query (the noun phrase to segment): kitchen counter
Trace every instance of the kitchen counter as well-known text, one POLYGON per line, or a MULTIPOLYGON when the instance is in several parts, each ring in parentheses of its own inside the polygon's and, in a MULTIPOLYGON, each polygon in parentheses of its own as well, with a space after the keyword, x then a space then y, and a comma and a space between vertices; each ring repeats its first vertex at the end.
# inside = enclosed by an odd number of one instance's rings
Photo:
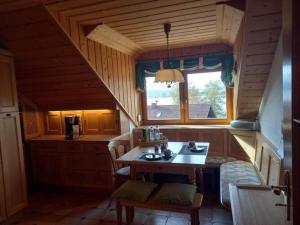
POLYGON ((73 142, 108 142, 117 137, 119 136, 115 135, 82 135, 78 138, 80 139, 72 140, 66 140, 64 135, 45 135, 41 136, 30 139, 30 141, 54 141, 73 142))

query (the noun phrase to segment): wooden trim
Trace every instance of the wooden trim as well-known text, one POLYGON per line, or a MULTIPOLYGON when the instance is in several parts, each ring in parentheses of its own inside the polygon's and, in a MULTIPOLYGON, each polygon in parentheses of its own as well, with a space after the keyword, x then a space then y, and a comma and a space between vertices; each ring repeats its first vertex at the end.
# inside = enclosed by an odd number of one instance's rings
MULTIPOLYGON (((187 100, 188 102, 187 89, 187 83, 186 74, 185 77, 185 82, 179 84, 180 98, 180 106, 181 118, 177 120, 148 120, 147 117, 147 111, 146 90, 141 94, 141 98, 142 114, 143 122, 142 120, 143 125, 162 125, 187 124, 194 125, 192 124, 203 125, 207 125, 211 124, 216 125, 226 125, 230 123, 230 122, 233 118, 233 89, 231 88, 226 88, 226 100, 227 114, 227 118, 221 119, 189 119, 188 116, 188 105, 187 100)), ((200 70, 196 72, 203 72, 205 71, 201 70, 200 70)), ((209 70, 212 71, 219 71, 217 70, 209 70)), ((191 72, 191 73, 195 73, 195 72, 191 72)))

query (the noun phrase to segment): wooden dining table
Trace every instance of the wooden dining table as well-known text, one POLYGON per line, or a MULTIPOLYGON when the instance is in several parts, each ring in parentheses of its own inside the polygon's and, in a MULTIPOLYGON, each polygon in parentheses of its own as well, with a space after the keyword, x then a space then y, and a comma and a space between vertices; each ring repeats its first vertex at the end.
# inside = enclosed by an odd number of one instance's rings
POLYGON ((137 146, 132 149, 122 156, 116 160, 117 163, 130 165, 131 178, 135 180, 137 173, 144 173, 146 172, 150 174, 150 179, 154 173, 172 174, 183 175, 188 175, 189 183, 196 184, 196 170, 199 174, 200 184, 200 188, 203 189, 203 176, 202 169, 206 164, 206 160, 209 149, 209 142, 196 142, 196 146, 204 146, 206 149, 206 151, 202 153, 194 152, 185 152, 185 154, 182 154, 182 149, 184 145, 188 145, 188 142, 168 142, 168 148, 173 152, 173 156, 168 160, 163 158, 160 160, 151 161, 153 160, 146 160, 143 156, 148 153, 155 153, 155 150, 153 146, 149 147, 137 146))

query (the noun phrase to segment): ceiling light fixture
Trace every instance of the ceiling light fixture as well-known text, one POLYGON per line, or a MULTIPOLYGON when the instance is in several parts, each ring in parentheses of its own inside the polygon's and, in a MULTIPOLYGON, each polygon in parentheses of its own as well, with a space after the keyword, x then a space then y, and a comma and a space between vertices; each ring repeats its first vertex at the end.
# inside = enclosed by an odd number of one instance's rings
POLYGON ((168 58, 167 59, 167 67, 166 69, 162 69, 160 70, 156 73, 155 82, 166 82, 168 88, 170 88, 172 83, 180 82, 184 82, 184 79, 182 73, 177 69, 171 69, 170 66, 170 58, 169 39, 169 33, 171 29, 171 24, 169 23, 165 23, 164 26, 164 31, 166 35, 167 43, 168 58))

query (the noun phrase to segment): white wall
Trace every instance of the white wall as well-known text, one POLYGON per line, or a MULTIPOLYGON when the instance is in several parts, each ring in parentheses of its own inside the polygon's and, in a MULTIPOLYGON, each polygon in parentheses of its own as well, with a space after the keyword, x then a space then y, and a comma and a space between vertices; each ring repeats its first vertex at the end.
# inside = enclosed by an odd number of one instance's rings
POLYGON ((272 66, 266 86, 259 112, 260 128, 261 132, 274 146, 278 148, 279 154, 282 155, 280 151, 282 150, 282 130, 283 108, 282 85, 282 34, 278 42, 278 43, 272 66))

